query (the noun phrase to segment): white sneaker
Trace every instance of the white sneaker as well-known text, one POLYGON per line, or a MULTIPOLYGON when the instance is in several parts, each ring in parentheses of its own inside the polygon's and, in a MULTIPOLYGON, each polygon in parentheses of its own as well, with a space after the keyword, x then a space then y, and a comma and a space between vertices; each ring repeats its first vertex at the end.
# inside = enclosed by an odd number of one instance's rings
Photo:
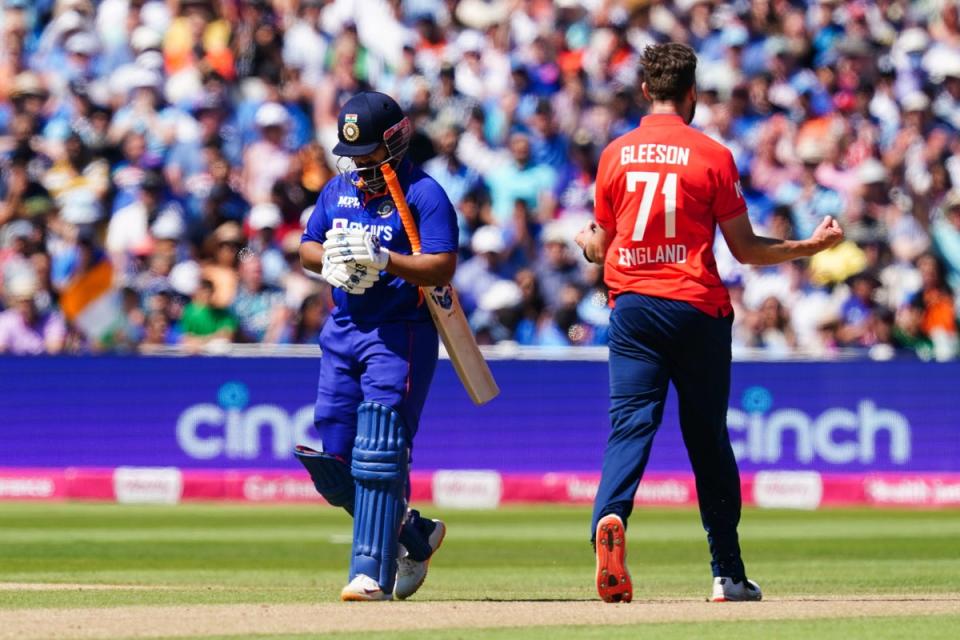
POLYGON ((431 520, 436 525, 428 539, 428 543, 432 550, 430 557, 423 561, 418 561, 408 557, 408 551, 400 545, 397 575, 394 590, 394 594, 398 599, 403 600, 411 596, 421 587, 425 580, 430 560, 442 544, 446 531, 445 524, 439 520, 431 520))
POLYGON ((344 587, 341 593, 341 601, 376 601, 391 600, 391 595, 383 592, 376 580, 364 574, 358 574, 349 584, 344 587))
POLYGON ((758 584, 752 580, 736 581, 730 578, 722 577, 715 577, 713 583, 712 602, 742 601, 758 601, 762 600, 762 593, 758 584))

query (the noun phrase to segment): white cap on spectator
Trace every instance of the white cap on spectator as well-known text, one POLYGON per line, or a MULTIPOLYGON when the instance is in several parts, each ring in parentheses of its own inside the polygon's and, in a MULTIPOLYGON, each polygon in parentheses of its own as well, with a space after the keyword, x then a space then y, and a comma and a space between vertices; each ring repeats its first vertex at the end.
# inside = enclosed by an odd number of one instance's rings
POLYGON ((941 83, 947 78, 960 78, 960 52, 943 48, 938 48, 925 56, 923 65, 930 75, 932 81, 936 83, 941 83))
POLYGON ((20 238, 26 238, 31 236, 34 228, 32 224, 26 220, 21 219, 17 219, 0 226, 0 239, 1 237, 0 246, 5 247, 9 246, 13 240, 20 238))
POLYGON ((522 292, 519 286, 514 282, 510 280, 500 280, 495 283, 486 290, 480 297, 478 301, 479 308, 488 311, 493 311, 511 308, 516 306, 522 302, 522 292))
POLYGON ((161 73, 163 72, 164 62, 162 53, 155 50, 149 50, 141 53, 136 57, 135 64, 139 67, 149 70, 156 71, 161 73))
POLYGON ((282 223, 282 218, 280 210, 278 206, 272 203, 262 203, 253 206, 250 211, 248 220, 250 228, 257 231, 267 228, 277 229, 282 223))
POLYGON ((897 40, 896 45, 898 49, 905 53, 914 53, 924 51, 927 47, 929 43, 929 37, 925 29, 917 27, 907 29, 902 32, 897 40))
POLYGON ((5 293, 8 298, 12 300, 32 299, 38 290, 39 286, 38 278, 32 268, 27 268, 23 269, 18 269, 11 274, 5 286, 5 293))
POLYGON ((887 178, 887 170, 881 162, 873 158, 868 158, 861 163, 857 169, 857 176, 861 183, 865 185, 884 182, 887 178))
POLYGON ((929 97, 924 93, 920 91, 912 91, 901 99, 901 106, 904 112, 924 111, 929 107, 930 103, 929 97))
POLYGON ((160 49, 162 45, 162 36, 155 30, 147 26, 142 25, 133 30, 131 37, 130 42, 133 49, 138 52, 142 52, 146 50, 155 49, 160 49))
POLYGON ((550 222, 544 226, 541 235, 541 241, 543 245, 557 243, 569 246, 570 240, 568 233, 564 225, 558 222, 550 222))
POLYGON ((289 115, 282 105, 274 102, 270 102, 264 104, 257 109, 255 116, 255 122, 258 127, 284 126, 288 123, 289 115))
POLYGON ((956 208, 960 208, 960 188, 955 188, 945 195, 942 205, 944 211, 949 211, 956 208))
POLYGON ((472 52, 482 52, 485 46, 486 40, 483 34, 476 30, 468 29, 462 32, 456 40, 456 44, 461 53, 472 52))
POLYGON ((69 37, 64 46, 68 53, 90 56, 95 55, 99 49, 99 44, 95 36, 87 32, 79 32, 69 37))
POLYGON ((460 22, 469 27, 482 30, 505 21, 510 13, 508 3, 503 0, 462 0, 456 7, 455 13, 460 22))
POLYGON ((141 68, 137 68, 132 70, 127 78, 127 82, 129 89, 149 88, 159 90, 162 84, 162 77, 155 71, 141 68))
POLYGON ((474 232, 471 242, 471 248, 475 254, 494 253, 501 253, 506 247, 504 236, 502 230, 498 227, 494 225, 487 225, 479 228, 474 232))
MULTIPOLYGON (((164 92, 166 100, 172 104, 185 104, 193 101, 199 95, 203 92, 202 78, 199 71, 196 68, 188 67, 169 77, 165 83, 164 92)), ((148 52, 152 54, 156 52, 148 52)))
POLYGON ((102 216, 102 211, 94 193, 90 190, 85 188, 77 188, 66 191, 58 197, 61 210, 60 215, 65 221, 75 225, 85 225, 97 222, 102 216))
POLYGON ((817 140, 809 137, 805 137, 799 143, 797 149, 797 157, 804 163, 821 163, 825 156, 825 152, 822 144, 817 140))
POLYGON ((75 11, 68 11, 59 15, 53 22, 50 27, 53 33, 60 35, 81 29, 85 26, 86 21, 82 15, 75 11))
POLYGON ((163 208, 150 228, 150 232, 153 237, 158 240, 178 240, 183 237, 186 230, 185 224, 178 205, 169 205, 163 208))
POLYGON ((169 274, 168 280, 172 288, 177 292, 186 296, 192 296, 197 289, 199 285, 201 277, 201 271, 199 265, 191 260, 187 260, 179 263, 173 266, 169 274))

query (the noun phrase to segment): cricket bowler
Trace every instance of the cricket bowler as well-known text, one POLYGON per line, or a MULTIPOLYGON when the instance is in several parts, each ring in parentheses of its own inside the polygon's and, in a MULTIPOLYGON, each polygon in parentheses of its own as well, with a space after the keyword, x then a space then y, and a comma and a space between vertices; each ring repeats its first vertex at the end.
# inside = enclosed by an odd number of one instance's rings
POLYGON ((296 456, 307 469, 317 489, 331 505, 341 506, 355 518, 348 584, 341 590, 342 601, 405 599, 415 593, 426 577, 428 563, 442 542, 446 529, 443 522, 425 518, 407 507, 411 453, 421 413, 438 360, 439 337, 418 287, 449 284, 455 271, 458 228, 454 208, 440 185, 405 158, 413 126, 393 98, 378 92, 362 92, 347 101, 338 116, 338 144, 333 148, 341 174, 330 181, 320 194, 301 241, 300 256, 304 267, 320 274, 332 286, 335 308, 319 335, 322 354, 314 421, 323 441, 323 452, 297 446, 296 456), (414 254, 380 168, 386 163, 395 172, 421 238, 420 254, 414 254))
POLYGON ((643 94, 653 105, 637 128, 610 143, 601 155, 596 186, 595 217, 576 237, 588 260, 603 265, 613 307, 609 336, 610 412, 611 426, 590 528, 596 551, 596 586, 605 602, 629 602, 634 594, 627 565, 625 529, 662 415, 669 383, 677 390, 681 431, 694 473, 702 523, 707 534, 713 577, 712 601, 761 600, 761 588, 747 577, 736 532, 741 515, 740 479, 726 424, 730 380, 732 305, 718 274, 712 247, 718 225, 736 260, 754 265, 769 265, 813 255, 842 241, 844 232, 828 215, 806 241, 780 240, 754 235, 730 150, 690 126, 697 103, 695 52, 685 44, 648 45, 643 54, 643 94))

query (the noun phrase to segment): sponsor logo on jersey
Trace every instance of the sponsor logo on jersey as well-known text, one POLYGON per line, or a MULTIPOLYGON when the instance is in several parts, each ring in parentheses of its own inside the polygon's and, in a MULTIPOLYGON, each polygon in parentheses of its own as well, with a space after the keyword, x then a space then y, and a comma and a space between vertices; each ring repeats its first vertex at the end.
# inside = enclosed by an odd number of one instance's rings
POLYGON ((353 208, 360 208, 361 206, 358 196, 339 195, 337 205, 338 207, 353 208))
POLYGON ((345 218, 333 218, 332 223, 332 229, 349 229, 360 230, 371 233, 383 242, 388 243, 394 238, 394 228, 388 225, 381 225, 367 224, 357 221, 352 221, 345 218))

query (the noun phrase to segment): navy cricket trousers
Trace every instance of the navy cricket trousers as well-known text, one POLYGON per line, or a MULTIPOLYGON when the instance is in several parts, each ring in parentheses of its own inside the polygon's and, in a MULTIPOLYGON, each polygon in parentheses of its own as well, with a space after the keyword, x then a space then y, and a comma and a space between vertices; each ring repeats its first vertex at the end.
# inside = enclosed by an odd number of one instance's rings
POLYGON ((607 514, 617 514, 626 522, 632 511, 634 497, 650 455, 653 438, 661 422, 669 383, 673 383, 677 391, 682 434, 695 477, 702 523, 707 533, 713 576, 744 578, 737 531, 741 513, 741 498, 739 473, 727 430, 726 417, 730 384, 732 314, 721 318, 713 317, 684 302, 636 294, 621 294, 616 300, 609 331, 610 413, 612 428, 604 455, 601 480, 595 502, 591 534, 595 535, 597 521, 607 514))

